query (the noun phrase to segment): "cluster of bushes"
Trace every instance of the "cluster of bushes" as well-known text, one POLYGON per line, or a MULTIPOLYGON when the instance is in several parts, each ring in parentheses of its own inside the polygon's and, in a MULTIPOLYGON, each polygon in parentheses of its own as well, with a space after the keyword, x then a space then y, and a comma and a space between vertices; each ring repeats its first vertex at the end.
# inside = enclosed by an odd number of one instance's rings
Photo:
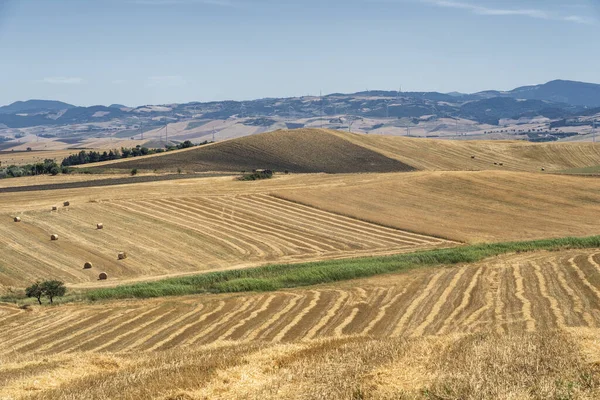
POLYGON ((251 173, 247 174, 243 171, 243 174, 239 179, 243 181, 251 181, 264 179, 268 179, 272 178, 273 174, 273 170, 256 170, 251 173))
MULTIPOLYGON (((65 166, 70 166, 114 160, 124 158, 136 157, 141 156, 188 148, 196 146, 191 141, 187 140, 174 146, 168 146, 164 149, 160 148, 156 149, 150 149, 139 145, 133 148, 124 148, 101 152, 95 151, 89 151, 87 152, 83 150, 78 153, 65 158, 60 165, 65 166)), ((207 140, 199 145, 208 144, 207 140)))
POLYGON ((0 179, 5 178, 28 176, 48 174, 55 175, 62 173, 67 173, 69 172, 68 168, 59 166, 53 159, 47 159, 42 163, 30 164, 22 166, 18 166, 12 165, 2 169, 0 169, 0 179))

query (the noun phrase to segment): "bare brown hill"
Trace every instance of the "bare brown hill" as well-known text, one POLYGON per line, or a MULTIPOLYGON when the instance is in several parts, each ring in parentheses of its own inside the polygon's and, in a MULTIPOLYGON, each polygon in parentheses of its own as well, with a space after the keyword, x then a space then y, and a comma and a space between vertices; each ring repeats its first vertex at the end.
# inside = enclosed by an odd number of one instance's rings
POLYGON ((319 173, 394 172, 415 170, 411 166, 332 134, 328 131, 315 129, 302 129, 290 131, 278 131, 260 134, 224 142, 187 151, 168 154, 157 157, 139 158, 105 165, 101 168, 122 169, 163 170, 175 170, 179 168, 186 171, 202 172, 209 171, 229 171, 233 172, 248 171, 259 168, 300 173, 319 173))

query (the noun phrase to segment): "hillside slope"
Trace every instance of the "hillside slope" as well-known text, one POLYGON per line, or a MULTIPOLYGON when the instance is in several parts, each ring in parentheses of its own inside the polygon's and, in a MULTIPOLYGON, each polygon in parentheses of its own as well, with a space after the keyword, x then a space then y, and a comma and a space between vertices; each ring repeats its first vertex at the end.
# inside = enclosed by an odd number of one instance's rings
POLYGON ((596 217, 600 211, 600 180, 580 177, 499 171, 460 172, 427 172, 377 175, 372 182, 348 182, 347 187, 320 187, 311 189, 285 190, 273 192, 279 197, 324 210, 403 229, 468 242, 503 241, 569 236, 586 236, 600 233, 596 217))
POLYGON ((328 131, 339 137, 410 165, 419 170, 471 171, 480 170, 541 171, 542 167, 546 172, 600 165, 600 144, 590 143, 533 143, 517 141, 462 141, 454 140, 418 139, 394 136, 354 134, 336 131, 328 131))
POLYGON ((315 173, 396 172, 414 170, 410 166, 398 161, 334 135, 329 131, 314 129, 300 129, 298 130, 270 132, 214 144, 187 151, 168 154, 157 157, 133 159, 107 165, 106 168, 154 170, 175 170, 179 168, 186 171, 202 172, 207 171, 227 171, 236 172, 261 168, 279 171, 287 170, 298 173, 315 173))

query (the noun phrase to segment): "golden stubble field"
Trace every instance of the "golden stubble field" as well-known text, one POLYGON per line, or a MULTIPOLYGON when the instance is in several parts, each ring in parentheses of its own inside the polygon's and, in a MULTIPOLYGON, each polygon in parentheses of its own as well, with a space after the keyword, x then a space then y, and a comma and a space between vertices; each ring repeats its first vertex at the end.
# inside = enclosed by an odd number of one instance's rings
MULTIPOLYGON (((22 308, 12 304, 0 304, 0 399, 392 399, 571 398, 592 399, 600 397, 600 249, 504 255, 468 265, 444 266, 339 283, 263 293, 219 294, 22 308)), ((0 193, 0 283, 3 291, 24 286, 35 278, 57 277, 80 289, 236 267, 400 252, 470 243, 598 234, 597 214, 600 209, 600 183, 594 178, 502 171, 427 171, 402 173, 277 175, 269 181, 241 182, 229 176, 74 189, 0 193), (108 281, 96 281, 99 270, 109 272, 108 281), (118 251, 128 251, 128 259, 117 261, 118 251), (82 270, 85 260, 94 263, 92 270, 82 270), (49 241, 52 233, 59 234, 59 241, 49 241)), ((2 181, 3 187, 24 186, 24 180, 2 181)), ((520 169, 533 169, 534 164, 523 155, 520 169)), ((83 178, 63 176, 59 182, 75 182, 83 178)))
POLYGON ((80 399, 111 398, 176 398, 195 399, 218 398, 351 398, 360 392, 366 398, 430 398, 431 394, 456 398, 560 398, 594 398, 599 394, 597 370, 600 317, 600 250, 533 253, 503 256, 473 265, 422 270, 337 284, 262 294, 216 295, 37 308, 28 311, 12 306, 0 307, 0 362, 4 363, 0 373, 0 398, 80 399))

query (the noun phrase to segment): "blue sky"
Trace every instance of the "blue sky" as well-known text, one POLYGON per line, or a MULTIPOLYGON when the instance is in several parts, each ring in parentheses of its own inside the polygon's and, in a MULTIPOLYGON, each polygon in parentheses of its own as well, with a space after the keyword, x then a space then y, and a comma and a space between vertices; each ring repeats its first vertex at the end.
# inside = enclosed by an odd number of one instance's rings
POLYGON ((487 89, 511 89, 521 85, 542 83, 557 78, 600 83, 600 0, 200 0, 0 0, 0 104, 33 98, 56 99, 80 105, 120 103, 131 105, 287 96, 380 89, 416 91, 471 92, 487 89))

